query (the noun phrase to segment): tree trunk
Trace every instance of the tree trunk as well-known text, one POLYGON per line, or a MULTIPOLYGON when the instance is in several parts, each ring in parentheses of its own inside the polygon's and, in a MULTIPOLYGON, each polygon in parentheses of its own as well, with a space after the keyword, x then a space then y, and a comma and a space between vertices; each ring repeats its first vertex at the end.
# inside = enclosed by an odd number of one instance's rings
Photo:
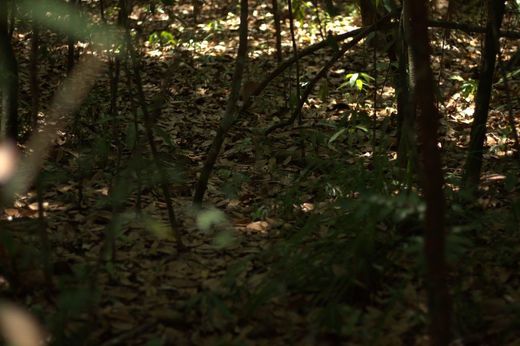
POLYGON ((31 42, 30 65, 29 69, 30 73, 30 81, 31 103, 31 129, 32 131, 36 130, 39 108, 39 93, 40 95, 39 86, 38 72, 39 62, 39 47, 40 33, 39 24, 35 21, 33 13, 32 34, 31 42))
MULTIPOLYGON (((73 34, 69 34, 67 38, 67 44, 68 48, 67 53, 67 73, 71 74, 70 73, 75 64, 76 56, 75 48, 76 40, 73 34)), ((72 12, 74 12, 78 10, 80 2, 80 0, 69 0, 70 10, 72 12)))
POLYGON ((14 141, 17 141, 18 119, 18 68, 16 58, 11 43, 9 34, 8 11, 8 2, 4 0, 0 2, 0 87, 2 91, 2 107, 1 130, 1 137, 10 139, 14 141))
POLYGON ((501 25, 505 7, 505 0, 487 0, 487 21, 484 48, 481 60, 480 75, 475 102, 475 109, 474 118, 471 130, 469 148, 464 170, 463 180, 462 182, 465 192, 470 196, 474 194, 478 188, 482 166, 483 148, 486 132, 486 126, 492 89, 494 70, 495 72, 496 57, 499 50, 499 38, 498 34, 501 25))
POLYGON ((451 300, 447 285, 447 270, 445 260, 445 240, 444 209, 445 201, 443 191, 443 177, 440 153, 438 146, 438 135, 439 117, 434 98, 434 81, 430 63, 430 47, 427 28, 427 15, 426 2, 411 0, 405 2, 410 19, 410 62, 416 72, 413 77, 414 96, 417 109, 417 120, 419 127, 418 137, 420 144, 423 193, 426 204, 425 222, 424 249, 426 264, 426 275, 425 280, 427 287, 430 323, 429 321, 429 332, 432 345, 445 346, 451 342, 451 300))
POLYGON ((411 37, 410 14, 406 5, 402 10, 400 22, 401 46, 398 55, 398 74, 396 86, 397 91, 398 119, 398 156, 401 166, 407 169, 408 178, 416 169, 417 159, 415 125, 416 118, 415 91, 415 82, 416 72, 411 47, 411 37))
POLYGON ((368 26, 373 24, 377 21, 379 16, 377 10, 377 9, 373 1, 373 0, 358 0, 360 11, 363 26, 368 26))
POLYGON ((276 48, 276 59, 278 65, 282 62, 282 43, 281 34, 280 13, 278 7, 278 0, 272 0, 272 11, 275 30, 276 48))
POLYGON ((206 191, 209 179, 228 131, 233 125, 239 113, 237 102, 239 97, 245 65, 247 60, 248 38, 248 0, 241 0, 240 7, 239 43, 234 72, 232 80, 231 90, 229 96, 224 115, 222 119, 216 135, 210 148, 199 178, 196 184, 193 202, 196 207, 201 205, 206 191))

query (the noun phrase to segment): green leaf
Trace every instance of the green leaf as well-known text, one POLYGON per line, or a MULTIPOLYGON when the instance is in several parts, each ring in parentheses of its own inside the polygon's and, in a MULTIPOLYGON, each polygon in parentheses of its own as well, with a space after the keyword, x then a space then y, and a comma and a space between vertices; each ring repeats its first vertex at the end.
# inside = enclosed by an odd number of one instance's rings
POLYGON ((354 84, 355 86, 357 79, 358 81, 359 73, 355 73, 347 75, 348 76, 350 75, 349 83, 351 87, 354 87, 354 84))
POLYGON ((368 133, 368 129, 365 127, 360 125, 356 125, 355 128, 360 130, 366 133, 367 131, 368 133))
POLYGON ((221 211, 215 208, 202 211, 197 215, 196 220, 197 227, 201 230, 206 232, 210 230, 212 226, 224 222, 226 219, 225 214, 221 211))
POLYGON ((164 44, 172 44, 172 45, 176 43, 176 41, 172 33, 171 33, 167 31, 163 31, 160 33, 161 43, 164 44))
POLYGON ((159 239, 172 240, 174 239, 174 235, 169 226, 163 222, 159 220, 148 215, 141 215, 139 220, 142 226, 151 233, 159 239))
POLYGON ((235 238, 234 233, 228 230, 224 230, 226 231, 219 232, 215 237, 213 241, 214 245, 218 248, 223 248, 227 247, 231 245, 235 242, 235 238))
POLYGON ((148 39, 148 43, 151 44, 157 44, 159 41, 159 37, 157 33, 158 32, 153 32, 153 33, 149 35, 148 39))
POLYGON ((331 144, 348 129, 344 128, 343 128, 341 129, 332 135, 328 141, 328 144, 331 144))
POLYGON ((362 80, 369 81, 374 80, 374 77, 373 77, 366 73, 362 72, 361 74, 360 72, 360 76, 364 79, 362 80))
POLYGON ((463 79, 465 78, 460 77, 462 76, 456 75, 454 75, 450 77, 450 79, 462 82, 466 81, 463 79))
POLYGON ((356 87, 359 91, 363 90, 363 81, 360 79, 358 79, 355 81, 356 87))

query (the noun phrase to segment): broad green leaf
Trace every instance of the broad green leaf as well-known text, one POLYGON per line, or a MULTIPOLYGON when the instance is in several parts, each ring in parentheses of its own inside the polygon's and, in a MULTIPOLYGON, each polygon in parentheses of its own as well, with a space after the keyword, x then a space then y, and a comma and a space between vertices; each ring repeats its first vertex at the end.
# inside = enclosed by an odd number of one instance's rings
POLYGON ((368 129, 365 127, 360 125, 356 125, 355 128, 360 130, 366 133, 367 131, 368 133, 368 129))
POLYGON ((203 231, 209 231, 212 226, 224 222, 226 219, 225 214, 221 211, 217 209, 214 208, 202 211, 197 215, 196 219, 196 223, 198 228, 203 231))
POLYGON ((328 144, 330 144, 332 143, 347 130, 346 128, 342 128, 331 136, 328 142, 328 144))
POLYGON ((357 79, 358 81, 359 73, 353 73, 353 74, 346 75, 348 76, 350 75, 349 82, 349 83, 352 88, 356 83, 357 79))
POLYGON ((462 82, 466 81, 460 76, 458 75, 454 75, 450 77, 450 79, 462 82))
POLYGON ((359 91, 363 90, 363 81, 360 79, 358 79, 355 81, 356 87, 359 91))

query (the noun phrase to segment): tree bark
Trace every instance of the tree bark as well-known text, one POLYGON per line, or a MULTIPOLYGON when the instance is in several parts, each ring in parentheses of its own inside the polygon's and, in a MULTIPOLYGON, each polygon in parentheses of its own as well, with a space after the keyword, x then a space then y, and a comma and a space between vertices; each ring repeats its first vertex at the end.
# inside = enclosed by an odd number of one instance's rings
POLYGON ((444 222, 445 210, 445 200, 443 192, 443 176, 441 162, 440 151, 437 145, 438 141, 439 113, 435 105, 434 92, 434 81, 430 63, 430 47, 427 28, 427 11, 425 1, 405 1, 410 20, 410 49, 411 63, 414 67, 415 71, 413 87, 416 89, 414 93, 419 129, 419 136, 422 172, 422 185, 424 198, 426 203, 424 245, 424 251, 426 262, 426 275, 425 279, 427 287, 429 311, 429 330, 431 345, 446 346, 451 342, 451 300, 447 283, 447 269, 445 259, 445 226, 444 222))
POLYGON ((401 44, 401 48, 399 52, 398 83, 396 83, 398 95, 397 102, 398 100, 398 157, 401 166, 407 170, 407 179, 416 170, 417 162, 415 124, 416 120, 415 89, 416 64, 413 61, 414 57, 411 48, 411 20, 409 10, 406 4, 408 0, 404 0, 400 22, 401 44))
POLYGON ((364 26, 369 26, 373 24, 378 20, 380 16, 379 15, 376 7, 373 0, 358 0, 358 5, 359 5, 362 22, 363 27, 364 26))
POLYGON ((278 6, 278 0, 272 0, 272 8, 273 18, 275 30, 275 34, 276 44, 275 42, 276 50, 276 57, 277 65, 281 63, 283 58, 282 55, 281 29, 280 18, 280 14, 278 6))
POLYGON ((499 50, 499 31, 504 13, 505 7, 505 0, 487 0, 487 21, 484 48, 481 60, 480 75, 475 102, 475 107, 474 118, 471 130, 467 159, 465 164, 462 184, 465 192, 470 196, 474 194, 478 188, 482 166, 482 161, 484 149, 483 147, 487 129, 486 128, 487 121, 497 54, 499 50))
POLYGON ((0 87, 2 91, 2 104, 1 137, 10 139, 16 142, 18 135, 18 67, 15 55, 12 46, 9 33, 8 12, 8 1, 0 1, 0 87))
POLYGON ((33 15, 32 32, 31 44, 30 63, 30 80, 31 102, 31 121, 32 131, 36 130, 39 108, 39 82, 38 75, 39 61, 40 29, 39 25, 35 20, 33 15))
MULTIPOLYGON (((73 34, 69 34, 67 38, 67 47, 68 45, 67 54, 67 73, 70 73, 74 66, 76 57, 75 56, 75 48, 76 40, 73 34)), ((77 11, 78 8, 80 3, 80 0, 69 0, 70 10, 71 11, 77 11)))

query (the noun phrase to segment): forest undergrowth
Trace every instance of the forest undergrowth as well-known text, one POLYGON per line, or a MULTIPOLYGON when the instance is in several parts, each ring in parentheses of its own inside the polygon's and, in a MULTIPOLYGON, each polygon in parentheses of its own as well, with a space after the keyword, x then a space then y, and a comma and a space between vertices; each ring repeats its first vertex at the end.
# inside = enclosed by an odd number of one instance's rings
MULTIPOLYGON (((232 3, 204 2, 195 25, 190 4, 136 3, 129 17, 140 54, 144 93, 151 107, 159 103, 160 115, 154 118, 155 141, 169 179, 177 222, 187 249, 180 253, 169 230, 167 208, 141 124, 134 120, 142 116, 130 61, 122 60, 116 120, 111 113, 110 75, 106 73, 100 78, 68 127, 60 133, 37 185, 3 213, 2 226, 11 230, 21 261, 17 289, 4 294, 33 312, 58 345, 339 345, 373 345, 428 344, 422 225, 425 207, 420 197, 416 167, 401 167, 397 160, 396 108, 390 75, 391 63, 381 48, 381 38, 375 37, 349 50, 314 90, 303 107, 301 120, 266 135, 267 128, 289 117, 297 93, 293 68, 271 82, 229 132, 210 180, 203 210, 192 208, 193 188, 222 116, 229 92, 238 41, 238 12, 232 3), (43 205, 53 265, 53 288, 49 288, 42 267, 39 204, 43 205), (43 200, 39 202, 36 187, 41 188, 43 200)), ((473 202, 461 200, 459 188, 474 106, 475 85, 480 61, 480 37, 433 27, 430 31, 433 49, 433 70, 438 84, 438 105, 441 116, 441 142, 449 232, 447 250, 453 299, 455 338, 468 345, 516 345, 520 337, 520 203, 517 160, 513 155, 513 141, 507 119, 510 104, 516 116, 520 113, 518 76, 509 81, 510 96, 505 93, 499 77, 495 82, 486 142, 481 193, 473 202)), ((265 3, 250 2, 250 44, 241 97, 245 100, 260 80, 277 66, 270 10, 265 3)), ((338 34, 360 27, 361 21, 353 6, 351 16, 335 17, 302 1, 303 21, 295 20, 297 44, 300 49, 327 38, 327 32, 338 34)), ((41 105, 47 105, 66 74, 62 63, 67 52, 61 35, 43 31, 41 47, 41 105)), ((19 57, 22 109, 20 117, 28 120, 29 80, 30 28, 20 23, 14 43, 19 57)), ((304 87, 330 56, 333 46, 299 60, 300 83, 304 87)), ((283 57, 292 55, 288 21, 283 18, 283 57)), ((502 57, 506 61, 519 46, 512 40, 503 42, 502 57)), ((478 15, 461 11, 457 21, 481 24, 478 15)), ((107 0, 106 21, 116 22, 116 6, 107 0)), ((82 9, 101 23, 96 1, 82 9)), ((518 14, 506 17, 504 28, 518 26, 518 14)), ((79 44, 78 54, 88 54, 89 46, 79 44)))

